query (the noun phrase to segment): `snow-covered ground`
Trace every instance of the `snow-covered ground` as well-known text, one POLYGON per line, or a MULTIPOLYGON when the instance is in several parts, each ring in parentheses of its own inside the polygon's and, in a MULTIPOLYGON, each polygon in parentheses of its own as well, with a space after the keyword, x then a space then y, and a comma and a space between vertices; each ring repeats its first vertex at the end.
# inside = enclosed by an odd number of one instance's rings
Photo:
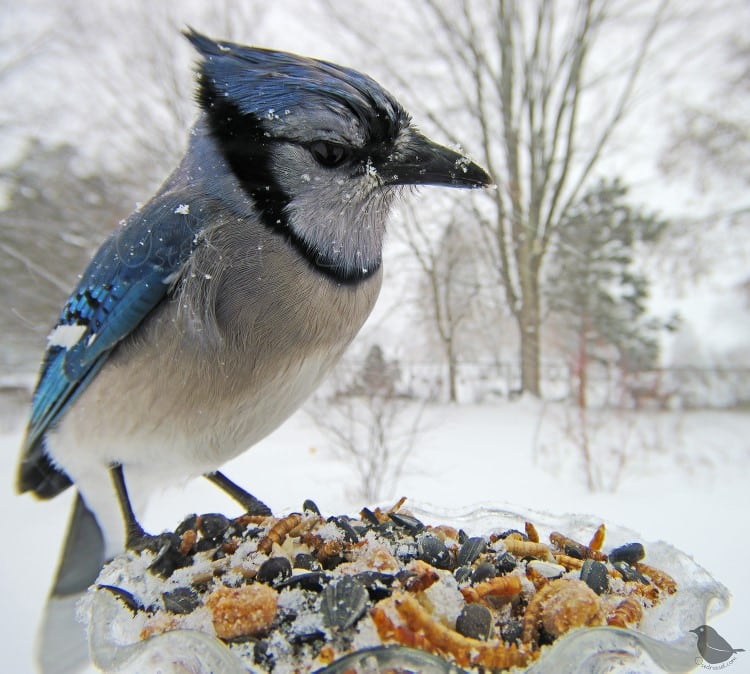
MULTIPOLYGON (((437 406, 426 409, 422 431, 401 479, 387 499, 403 495, 423 504, 465 511, 478 504, 493 504, 558 513, 589 513, 640 532, 644 542, 665 540, 688 554, 731 590, 734 597, 729 611, 711 622, 733 646, 750 650, 746 627, 750 622, 750 585, 747 581, 750 546, 747 493, 750 462, 750 414, 737 412, 622 413, 605 425, 595 418, 595 478, 607 491, 587 491, 578 451, 571 444, 575 418, 562 407, 525 400, 476 406, 437 406)), ((36 626, 54 570, 70 504, 70 494, 45 503, 14 495, 12 488, 21 430, 9 430, 0 437, 0 471, 4 477, 0 490, 4 552, 1 559, 0 591, 5 607, 1 635, 3 672, 33 672, 31 656, 36 626)), ((357 512, 363 504, 354 492, 355 478, 348 468, 326 450, 324 438, 303 411, 247 454, 225 467, 228 475, 248 488, 277 512, 299 510, 305 497, 314 499, 323 513, 357 512)), ((181 490, 169 490, 154 500, 143 523, 153 532, 174 527, 188 512, 238 512, 238 508, 205 480, 196 481, 181 490)), ((735 668, 742 672, 750 668, 750 657, 740 653, 735 668)))

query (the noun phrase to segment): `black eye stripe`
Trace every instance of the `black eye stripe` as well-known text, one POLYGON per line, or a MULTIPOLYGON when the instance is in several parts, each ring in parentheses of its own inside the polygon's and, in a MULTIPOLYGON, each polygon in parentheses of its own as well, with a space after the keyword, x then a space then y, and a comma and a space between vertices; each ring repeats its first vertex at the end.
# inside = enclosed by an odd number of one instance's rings
POLYGON ((330 168, 336 167, 342 164, 350 155, 350 150, 344 146, 339 144, 326 141, 316 141, 307 146, 314 159, 322 166, 330 168))

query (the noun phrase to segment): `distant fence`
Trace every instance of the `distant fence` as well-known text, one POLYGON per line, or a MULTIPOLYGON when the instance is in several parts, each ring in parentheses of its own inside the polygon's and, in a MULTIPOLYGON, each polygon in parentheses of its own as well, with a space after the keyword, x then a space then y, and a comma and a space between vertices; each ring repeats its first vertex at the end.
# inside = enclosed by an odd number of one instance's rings
MULTIPOLYGON (((623 372, 620 368, 598 366, 590 368, 587 374, 587 399, 590 405, 605 405, 635 408, 669 409, 750 407, 750 368, 723 368, 675 367, 623 372)), ((471 363, 459 365, 459 390, 467 396, 464 400, 480 402, 491 396, 512 397, 521 389, 520 368, 512 364, 484 365, 471 363)), ((578 379, 564 363, 543 363, 540 369, 543 396, 548 399, 576 399, 578 379)))
MULTIPOLYGON (((593 406, 615 406, 631 408, 668 409, 750 407, 750 367, 724 368, 677 367, 625 372, 613 366, 595 365, 587 373, 587 402, 593 406)), ((521 392, 521 373, 517 364, 510 362, 489 363, 461 362, 457 370, 457 389, 459 402, 478 403, 501 399, 514 399, 521 392)), ((447 367, 434 363, 399 361, 397 387, 400 394, 435 402, 446 401, 449 395, 447 367)), ((550 400, 577 399, 577 379, 564 362, 544 362, 540 369, 543 396, 550 400)), ((348 360, 338 372, 346 379, 356 377, 362 362, 348 360)))

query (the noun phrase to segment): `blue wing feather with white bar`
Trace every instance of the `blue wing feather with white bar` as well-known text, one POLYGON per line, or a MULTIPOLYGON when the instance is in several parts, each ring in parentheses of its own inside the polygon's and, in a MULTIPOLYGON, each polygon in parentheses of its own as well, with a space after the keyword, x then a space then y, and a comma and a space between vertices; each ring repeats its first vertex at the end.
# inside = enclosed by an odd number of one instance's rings
POLYGON ((187 204, 181 203, 175 194, 167 194, 150 202, 142 210, 135 213, 102 245, 89 265, 77 287, 66 303, 54 328, 48 338, 48 347, 33 399, 31 416, 24 444, 19 486, 20 491, 34 490, 40 496, 53 496, 70 484, 69 479, 51 464, 43 448, 42 438, 95 376, 118 343, 131 334, 167 295, 176 277, 196 246, 199 230, 199 220, 187 204))

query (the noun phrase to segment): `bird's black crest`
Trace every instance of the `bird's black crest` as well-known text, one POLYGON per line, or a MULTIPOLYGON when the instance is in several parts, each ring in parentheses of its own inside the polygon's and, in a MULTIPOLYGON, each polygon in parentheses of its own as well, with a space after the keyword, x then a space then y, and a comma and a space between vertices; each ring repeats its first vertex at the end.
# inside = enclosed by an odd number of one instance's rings
POLYGON ((390 143, 410 121, 408 115, 395 99, 376 82, 362 73, 327 62, 284 52, 244 46, 228 42, 218 42, 191 30, 184 33, 203 58, 199 65, 199 81, 198 100, 203 110, 210 114, 216 114, 221 101, 230 100, 242 114, 273 123, 264 125, 269 133, 299 140, 320 140, 309 134, 345 131, 352 121, 356 123, 363 135, 363 145, 390 143), (334 128, 339 123, 342 129, 334 128))

